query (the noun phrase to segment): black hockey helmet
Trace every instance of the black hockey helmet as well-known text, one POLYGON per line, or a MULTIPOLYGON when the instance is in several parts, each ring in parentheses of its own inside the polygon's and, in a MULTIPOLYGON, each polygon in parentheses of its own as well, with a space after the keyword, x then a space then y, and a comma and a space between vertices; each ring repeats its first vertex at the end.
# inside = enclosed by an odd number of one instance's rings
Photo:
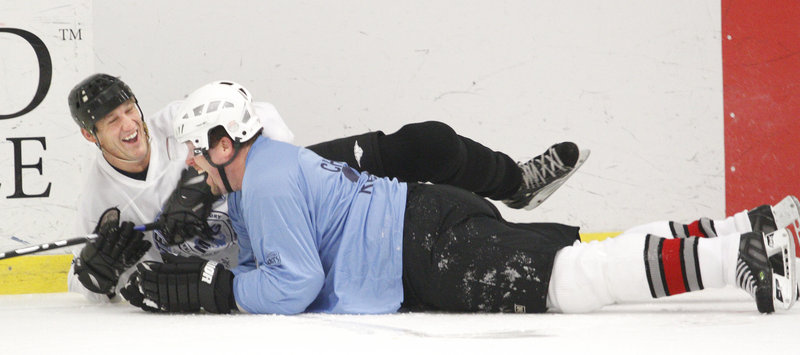
POLYGON ((135 96, 130 87, 118 78, 107 74, 97 73, 88 77, 76 85, 70 92, 68 98, 68 102, 72 117, 79 126, 94 134, 96 122, 104 117, 123 103, 135 96))

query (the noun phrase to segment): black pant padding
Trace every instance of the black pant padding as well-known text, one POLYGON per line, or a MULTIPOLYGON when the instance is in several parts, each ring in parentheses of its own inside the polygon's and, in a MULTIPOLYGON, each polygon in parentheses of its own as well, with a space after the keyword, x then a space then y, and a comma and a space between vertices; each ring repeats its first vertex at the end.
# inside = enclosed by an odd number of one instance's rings
POLYGON ((396 132, 386 135, 379 131, 343 138, 307 147, 324 158, 344 162, 360 171, 368 171, 374 175, 394 178, 407 182, 429 182, 456 186, 486 197, 498 200, 508 198, 516 192, 522 181, 521 172, 516 163, 506 154, 494 151, 468 138, 459 135, 449 126, 440 122, 430 121, 406 125, 396 132))
POLYGON ((403 308, 409 310, 439 310, 465 312, 546 312, 546 298, 555 252, 579 239, 579 228, 555 223, 513 223, 505 221, 491 203, 464 190, 444 185, 409 184, 409 188, 404 227, 403 262, 404 301, 403 308))

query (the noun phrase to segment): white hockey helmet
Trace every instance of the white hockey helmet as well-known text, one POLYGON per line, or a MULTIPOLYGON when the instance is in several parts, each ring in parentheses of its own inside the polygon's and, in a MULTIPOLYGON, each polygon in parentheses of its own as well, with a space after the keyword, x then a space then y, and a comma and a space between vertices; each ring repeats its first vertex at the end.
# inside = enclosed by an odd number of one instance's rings
POLYGON ((252 103, 252 96, 248 90, 235 82, 227 81, 217 81, 205 85, 191 93, 179 109, 177 119, 173 121, 174 136, 179 143, 191 141, 196 149, 205 153, 209 148, 208 132, 221 125, 233 139, 235 143, 241 143, 249 140, 258 134, 263 127, 262 120, 255 114, 252 103))

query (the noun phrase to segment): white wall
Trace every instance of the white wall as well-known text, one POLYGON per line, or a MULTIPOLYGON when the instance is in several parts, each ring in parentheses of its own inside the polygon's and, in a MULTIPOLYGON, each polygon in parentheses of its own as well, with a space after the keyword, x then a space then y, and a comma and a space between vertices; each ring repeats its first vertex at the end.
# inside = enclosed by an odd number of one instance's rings
POLYGON ((527 1, 233 1, 178 1, 96 1, 94 5, 95 69, 121 75, 135 90, 150 113, 208 81, 225 78, 245 83, 259 100, 274 102, 303 145, 371 130, 393 131, 409 121, 442 120, 461 133, 517 159, 537 155, 555 142, 571 139, 594 153, 579 173, 543 206, 532 212, 508 211, 510 220, 551 220, 582 225, 585 231, 617 230, 656 219, 669 218, 683 220, 702 215, 720 217, 724 212, 724 162, 719 1, 527 1))
POLYGON ((225 78, 243 83, 261 100, 274 103, 303 145, 371 130, 393 131, 405 123, 436 119, 452 125, 458 132, 519 159, 535 156, 557 141, 572 140, 593 153, 579 173, 543 206, 529 213, 502 209, 512 221, 554 221, 581 225, 586 232, 613 231, 658 219, 688 220, 703 215, 720 218, 724 212, 724 175, 720 3, 714 0, 638 1, 631 0, 587 1, 471 1, 459 0, 421 1, 213 1, 207 0, 147 1, 93 1, 91 34, 94 50, 94 70, 121 76, 136 92, 147 115, 209 81, 225 78))
POLYGON ((0 120, 0 252, 23 246, 23 242, 38 243, 70 237, 75 216, 75 201, 78 191, 83 184, 81 167, 87 156, 93 156, 94 150, 79 137, 77 127, 70 117, 66 102, 67 92, 79 81, 93 71, 91 0, 0 0, 0 28, 6 29, 0 32, 0 115, 7 116, 17 114, 30 103, 36 91, 41 70, 33 46, 21 36, 5 31, 9 29, 23 30, 39 38, 49 54, 51 66, 41 65, 53 73, 49 89, 40 104, 27 114, 0 120), (10 197, 18 194, 17 182, 21 182, 22 193, 29 196, 46 195, 41 197, 10 197), (16 139, 20 143, 18 147, 13 146, 16 139), (75 31, 68 36, 67 30, 75 31), (31 167, 41 163, 39 168, 31 167), (21 156, 15 156, 18 150, 21 156))

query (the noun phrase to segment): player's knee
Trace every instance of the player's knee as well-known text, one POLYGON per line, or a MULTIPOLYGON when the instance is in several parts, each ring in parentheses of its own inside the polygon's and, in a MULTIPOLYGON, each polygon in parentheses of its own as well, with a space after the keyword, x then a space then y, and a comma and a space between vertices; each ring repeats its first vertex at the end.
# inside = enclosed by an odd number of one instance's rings
POLYGON ((557 253, 554 264, 548 292, 549 303, 557 310, 566 313, 583 313, 596 310, 607 304, 613 303, 605 290, 606 286, 604 272, 607 261, 607 256, 598 245, 589 245, 589 243, 577 243, 572 246, 564 248, 557 253))
POLYGON ((464 154, 462 142, 454 130, 448 125, 444 123, 436 121, 428 121, 424 122, 405 125, 395 134, 404 137, 406 141, 418 142, 414 146, 417 150, 419 155, 424 156, 431 161, 435 161, 441 164, 448 164, 459 160, 460 155, 464 154))

